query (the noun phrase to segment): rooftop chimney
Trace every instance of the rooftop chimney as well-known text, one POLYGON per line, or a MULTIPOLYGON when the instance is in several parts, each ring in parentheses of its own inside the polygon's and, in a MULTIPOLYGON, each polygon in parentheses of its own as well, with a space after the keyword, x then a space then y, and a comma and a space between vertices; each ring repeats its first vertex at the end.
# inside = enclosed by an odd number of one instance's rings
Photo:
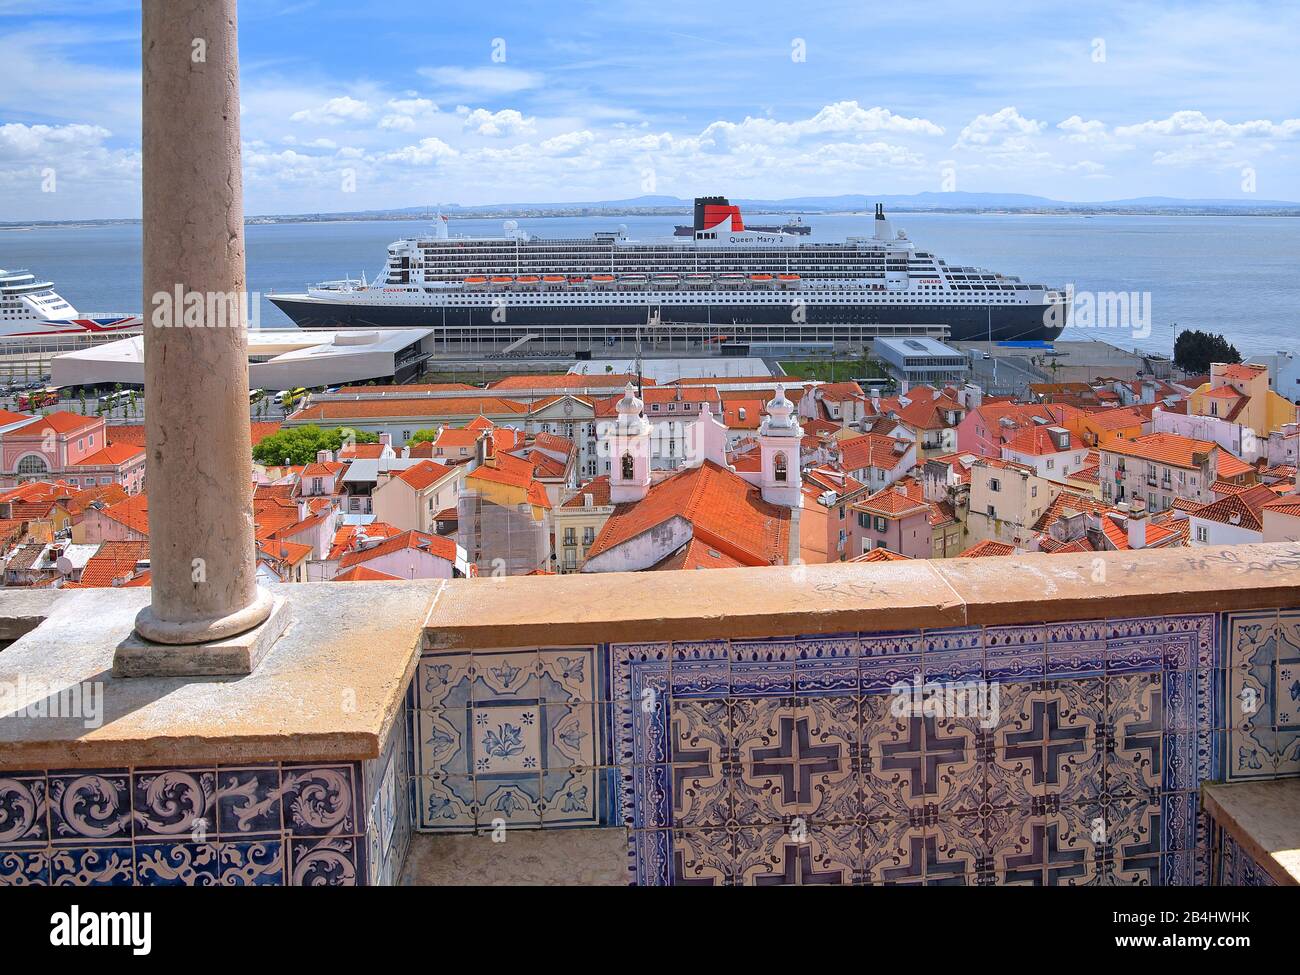
POLYGON ((1144 548, 1146 544, 1147 515, 1144 502, 1135 498, 1129 504, 1129 509, 1127 519, 1127 534, 1129 547, 1134 550, 1144 548))

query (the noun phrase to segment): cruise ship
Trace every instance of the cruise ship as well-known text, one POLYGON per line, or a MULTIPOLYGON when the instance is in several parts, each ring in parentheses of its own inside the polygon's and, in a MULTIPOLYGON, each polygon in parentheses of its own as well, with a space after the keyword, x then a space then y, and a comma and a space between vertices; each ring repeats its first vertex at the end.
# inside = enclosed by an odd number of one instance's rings
POLYGON ((433 328, 435 345, 444 352, 496 349, 604 349, 646 339, 679 351, 862 345, 875 337, 924 335, 953 340, 1039 340, 1056 338, 1068 322, 1065 292, 975 267, 950 265, 894 229, 878 204, 870 234, 831 243, 810 241, 801 235, 747 230, 740 209, 721 197, 696 198, 692 237, 634 240, 621 231, 598 232, 587 238, 548 238, 527 233, 508 220, 503 237, 450 236, 445 216, 438 216, 433 234, 391 243, 384 272, 372 281, 347 279, 309 287, 305 293, 267 295, 300 328, 433 328))
POLYGON ((52 282, 39 280, 27 270, 7 271, 0 269, 0 341, 9 344, 53 336, 94 336, 138 333, 142 326, 142 317, 126 313, 101 313, 81 314, 68 302, 54 291, 52 282))

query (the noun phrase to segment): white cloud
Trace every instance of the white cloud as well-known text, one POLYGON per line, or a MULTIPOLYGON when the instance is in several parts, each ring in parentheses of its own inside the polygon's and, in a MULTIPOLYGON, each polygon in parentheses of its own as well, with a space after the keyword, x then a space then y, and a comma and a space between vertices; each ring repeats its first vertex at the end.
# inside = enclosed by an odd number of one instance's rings
POLYGON ((1064 133, 1062 137, 1067 141, 1079 143, 1092 143, 1102 141, 1107 138, 1107 128, 1105 123, 1099 120, 1085 120, 1076 114, 1059 123, 1056 127, 1064 133))
POLYGON ((589 145, 595 141, 595 137, 592 132, 585 130, 565 133, 542 141, 538 146, 541 151, 549 154, 560 155, 569 154, 584 146, 589 145))
POLYGON ((366 121, 374 112, 368 102, 345 95, 330 99, 320 106, 295 112, 290 116, 290 121, 318 124, 337 125, 346 122, 366 121))
POLYGON ((1031 137, 1040 134, 1046 123, 1022 116, 1014 106, 1006 106, 994 114, 979 114, 961 130, 955 147, 1003 153, 1019 153, 1029 151, 1031 144, 1031 137))
POLYGON ((494 113, 483 109, 470 110, 467 106, 458 106, 456 110, 462 119, 463 128, 467 131, 484 136, 501 136, 529 134, 535 131, 537 121, 533 118, 525 118, 518 110, 504 109, 494 113))
POLYGON ((784 144, 811 137, 830 135, 854 136, 882 132, 926 136, 941 135, 944 130, 934 122, 923 118, 910 118, 895 114, 882 107, 862 108, 857 101, 841 101, 824 107, 811 117, 793 122, 782 122, 767 118, 746 117, 742 122, 717 121, 708 126, 700 135, 700 142, 714 145, 763 144, 784 144))
POLYGON ((1291 138, 1300 135, 1300 119, 1294 118, 1276 122, 1264 118, 1232 124, 1224 119, 1210 119, 1202 111, 1178 111, 1163 120, 1149 120, 1138 124, 1116 127, 1115 134, 1124 137, 1163 136, 1203 136, 1232 139, 1257 137, 1270 138, 1291 138))
POLYGON ((379 158, 383 161, 399 162, 417 166, 425 166, 443 160, 449 159, 458 155, 457 151, 440 139, 433 137, 428 137, 421 140, 418 144, 409 146, 384 154, 379 158))
POLYGON ((48 159, 62 153, 82 151, 98 147, 112 134, 106 129, 96 125, 74 124, 57 126, 45 125, 28 125, 21 123, 0 124, 0 159, 48 159))
POLYGON ((470 68, 455 67, 421 68, 419 73, 441 87, 457 92, 465 92, 486 95, 504 95, 540 87, 544 79, 539 73, 502 66, 470 68))

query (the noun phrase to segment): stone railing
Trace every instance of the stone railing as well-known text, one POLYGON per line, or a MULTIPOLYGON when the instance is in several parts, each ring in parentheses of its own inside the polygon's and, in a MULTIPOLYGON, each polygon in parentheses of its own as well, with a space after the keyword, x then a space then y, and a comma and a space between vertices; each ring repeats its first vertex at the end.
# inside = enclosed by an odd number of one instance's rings
POLYGON ((632 883, 1182 884, 1295 882, 1284 834, 1256 835, 1252 789, 1300 774, 1300 719, 1292 690, 1300 660, 1300 545, 1271 545, 1132 553, 684 572, 281 587, 292 622, 252 675, 241 678, 115 678, 110 661, 148 594, 143 590, 1 593, 0 712, 0 883, 394 883, 413 834, 586 826, 625 829, 632 883))

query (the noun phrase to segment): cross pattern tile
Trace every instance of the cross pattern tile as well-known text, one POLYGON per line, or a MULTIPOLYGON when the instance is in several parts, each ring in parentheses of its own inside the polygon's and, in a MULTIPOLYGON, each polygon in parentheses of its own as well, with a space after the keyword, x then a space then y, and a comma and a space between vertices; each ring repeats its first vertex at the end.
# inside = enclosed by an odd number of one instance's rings
MULTIPOLYGON (((631 839, 630 880, 638 884, 1156 885, 1206 882, 1210 839, 1195 791, 1218 768, 1226 709, 1221 695, 1229 665, 1215 634, 1237 621, 1192 616, 892 634, 743 641, 726 652, 716 644, 644 644, 609 648, 619 803, 631 839), (921 704, 936 684, 953 692, 936 707, 921 704)), ((1275 679, 1283 641, 1275 623, 1268 676, 1275 679)), ((1240 679, 1267 686, 1242 658, 1240 679)), ((1240 734, 1264 735, 1245 721, 1240 734)))

